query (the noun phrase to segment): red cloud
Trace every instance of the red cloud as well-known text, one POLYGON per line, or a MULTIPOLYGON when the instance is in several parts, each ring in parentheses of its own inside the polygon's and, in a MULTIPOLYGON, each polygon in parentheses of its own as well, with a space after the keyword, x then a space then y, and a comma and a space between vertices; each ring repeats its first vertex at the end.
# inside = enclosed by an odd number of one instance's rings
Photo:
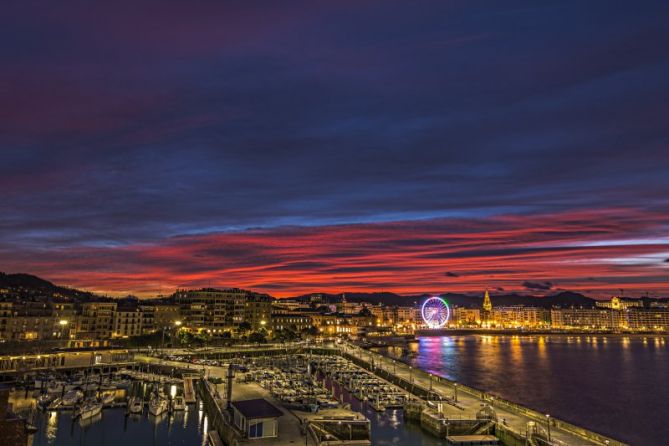
POLYGON ((24 254, 9 263, 13 270, 40 274, 57 282, 91 290, 116 294, 131 293, 151 295, 181 287, 218 286, 237 286, 287 296, 316 291, 334 292, 383 290, 404 293, 481 290, 486 287, 502 287, 507 291, 524 291, 524 283, 549 281, 557 288, 576 290, 596 295, 606 295, 620 288, 639 293, 647 291, 666 292, 669 288, 666 258, 669 251, 669 241, 661 236, 667 223, 665 213, 626 209, 611 209, 595 211, 533 216, 511 216, 474 220, 450 219, 320 227, 286 227, 274 229, 175 237, 157 244, 102 248, 81 248, 24 254), (457 275, 446 276, 445 271, 457 271, 457 275))

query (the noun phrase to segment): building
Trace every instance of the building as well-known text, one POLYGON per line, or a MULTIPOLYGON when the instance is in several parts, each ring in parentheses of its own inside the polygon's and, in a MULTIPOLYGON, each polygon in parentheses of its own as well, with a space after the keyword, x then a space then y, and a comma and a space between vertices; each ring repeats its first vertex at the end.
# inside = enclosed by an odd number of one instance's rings
POLYGON ((154 310, 153 322, 155 331, 161 330, 167 327, 173 327, 177 321, 183 322, 180 306, 176 304, 161 302, 153 304, 154 310))
POLYGON ((453 314, 451 320, 451 324, 460 327, 476 327, 480 326, 481 322, 481 310, 478 308, 473 308, 457 307, 453 309, 453 314))
POLYGON ((230 405, 233 413, 233 419, 235 427, 242 433, 245 438, 253 439, 278 437, 278 418, 282 416, 283 412, 277 408, 264 398, 239 401, 232 401, 230 405))
POLYGON ((184 328, 194 331, 205 331, 215 335, 221 334, 226 331, 236 330, 244 320, 245 312, 245 307, 247 292, 236 288, 219 290, 210 288, 200 290, 180 291, 176 293, 175 299, 180 308, 184 328))
POLYGON ((292 311, 298 308, 302 307, 302 303, 298 301, 289 299, 279 299, 273 302, 273 312, 282 311, 292 311))
POLYGON ((310 329, 312 326, 312 320, 310 316, 303 314, 276 313, 271 315, 271 328, 273 331, 280 330, 291 330, 297 333, 301 333, 302 331, 310 329))
POLYGON ((538 307, 531 307, 520 305, 516 306, 497 307, 492 310, 491 324, 496 327, 505 328, 526 328, 530 329, 547 328, 550 326, 550 311, 546 309, 538 307))
POLYGON ((114 328, 112 333, 112 337, 117 338, 125 338, 135 336, 139 336, 143 334, 143 315, 144 313, 139 306, 121 307, 119 306, 114 314, 114 328))
POLYGON ((620 311, 598 308, 554 308, 550 310, 551 316, 551 327, 555 329, 573 329, 596 330, 615 330, 620 329, 623 321, 620 311))
POLYGON ((616 310, 625 310, 629 308, 640 308, 644 306, 644 303, 642 299, 639 299, 627 297, 613 297, 608 301, 602 301, 596 302, 596 306, 600 308, 604 308, 616 310))
POLYGON ((324 335, 328 336, 343 335, 356 336, 365 329, 376 326, 374 316, 355 315, 336 313, 317 313, 311 315, 313 325, 324 335))
POLYGON ((624 328, 635 331, 669 331, 669 309, 652 309, 630 308, 624 313, 624 328))
MULTIPOLYGON (((269 326, 271 319, 273 300, 270 296, 248 292, 240 289, 235 288, 218 290, 209 288, 200 290, 178 291, 174 297, 179 309, 183 328, 195 331, 205 331, 214 335, 219 335, 228 332, 238 331, 241 323, 247 322, 253 331, 262 327, 269 326)), ((157 307, 156 314, 156 325, 159 319, 157 307)), ((172 323, 176 321, 174 313, 172 323)))
POLYGON ((243 321, 247 322, 251 327, 251 329, 255 331, 261 328, 269 328, 271 320, 272 306, 272 299, 269 295, 251 294, 247 296, 244 306, 244 312, 243 321))
POLYGON ((342 298, 340 302, 336 304, 336 312, 344 314, 358 314, 364 307, 364 305, 359 303, 347 302, 345 294, 342 294, 342 298))
POLYGON ((490 299, 488 290, 486 290, 484 296, 482 307, 481 316, 481 320, 484 325, 489 325, 492 321, 493 314, 492 316, 493 307, 490 299))
POLYGON ((106 339, 111 338, 114 327, 114 317, 117 306, 117 302, 85 302, 80 304, 80 311, 75 320, 75 326, 73 332, 77 339, 106 339))

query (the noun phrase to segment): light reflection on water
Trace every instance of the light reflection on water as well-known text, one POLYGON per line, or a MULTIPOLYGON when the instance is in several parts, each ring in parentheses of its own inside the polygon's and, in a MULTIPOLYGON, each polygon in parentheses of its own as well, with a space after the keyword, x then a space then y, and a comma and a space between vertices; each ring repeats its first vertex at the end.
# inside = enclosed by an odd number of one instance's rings
MULTIPOLYGON (((497 395, 614 437, 635 444, 663 444, 669 436, 669 424, 665 420, 669 406, 669 351, 666 338, 661 336, 614 336, 592 335, 587 336, 567 335, 505 336, 473 335, 466 336, 424 337, 409 347, 415 356, 411 361, 414 365, 430 372, 497 395)), ((401 348, 390 349, 392 355, 401 355, 401 348)))
POLYGON ((51 411, 39 414, 36 420, 38 431, 33 436, 32 446, 69 446, 75 444, 82 446, 114 446, 175 445, 196 446, 205 445, 207 438, 208 420, 206 415, 201 418, 189 417, 189 412, 195 410, 195 406, 191 406, 184 412, 177 412, 154 417, 147 414, 126 416, 124 408, 104 409, 99 418, 83 422, 72 421, 72 411, 51 411))

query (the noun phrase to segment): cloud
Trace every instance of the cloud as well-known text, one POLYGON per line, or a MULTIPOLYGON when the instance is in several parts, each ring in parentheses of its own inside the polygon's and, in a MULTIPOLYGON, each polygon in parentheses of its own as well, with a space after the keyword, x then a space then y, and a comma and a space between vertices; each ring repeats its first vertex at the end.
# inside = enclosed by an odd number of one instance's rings
POLYGON ((550 290, 553 286, 554 285, 550 282, 541 282, 543 283, 536 282, 526 281, 522 283, 523 287, 530 290, 550 290))
POLYGON ((651 234, 662 234, 667 212, 617 208, 608 210, 539 215, 514 215, 476 219, 448 219, 311 227, 294 226, 201 234, 186 234, 145 243, 91 246, 27 247, 18 251, 6 244, 0 244, 0 255, 5 269, 11 272, 31 272, 61 284, 121 295, 129 293, 148 296, 179 287, 222 286, 239 286, 286 296, 312 292, 369 291, 392 291, 406 294, 479 291, 494 285, 510 292, 551 289, 553 283, 576 291, 588 289, 606 295, 623 285, 629 290, 669 291, 669 280, 660 265, 621 265, 610 258, 642 257, 668 251, 666 244, 654 242, 651 234), (407 245, 404 241, 410 236, 432 242, 407 245), (645 243, 621 244, 624 238, 644 239, 645 243), (464 251, 468 253, 467 262, 457 254, 464 251))
POLYGON ((596 276, 598 294, 622 281, 632 288, 668 289, 658 264, 668 251, 658 239, 667 229, 667 130, 669 69, 664 46, 669 30, 654 4, 531 3, 519 9, 432 1, 429 8, 410 8, 379 1, 353 5, 343 2, 260 5, 250 2, 188 6, 164 0, 157 15, 154 5, 83 8, 53 3, 34 14, 26 2, 13 2, 0 17, 0 107, 0 262, 6 269, 34 272, 67 284, 116 293, 136 292, 145 296, 164 288, 212 283, 264 288, 282 296, 318 288, 392 289, 401 292, 484 289, 490 281, 512 291, 523 290, 522 281, 541 284, 545 276, 573 289, 583 289, 584 275, 596 276), (655 261, 643 267, 617 260, 644 259, 650 254, 655 261), (634 246, 617 246, 630 236, 648 241, 634 246), (597 22, 572 20, 583 15, 600 18, 597 22))

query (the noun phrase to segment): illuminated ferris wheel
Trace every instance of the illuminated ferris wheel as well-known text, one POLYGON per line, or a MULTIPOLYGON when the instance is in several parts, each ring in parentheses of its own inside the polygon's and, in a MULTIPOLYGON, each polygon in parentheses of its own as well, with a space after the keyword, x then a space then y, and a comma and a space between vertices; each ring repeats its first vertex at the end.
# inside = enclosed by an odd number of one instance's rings
POLYGON ((425 323, 429 328, 436 329, 444 327, 447 323, 450 317, 450 309, 447 302, 442 298, 434 296, 427 299, 423 304, 421 308, 421 315, 425 323))

